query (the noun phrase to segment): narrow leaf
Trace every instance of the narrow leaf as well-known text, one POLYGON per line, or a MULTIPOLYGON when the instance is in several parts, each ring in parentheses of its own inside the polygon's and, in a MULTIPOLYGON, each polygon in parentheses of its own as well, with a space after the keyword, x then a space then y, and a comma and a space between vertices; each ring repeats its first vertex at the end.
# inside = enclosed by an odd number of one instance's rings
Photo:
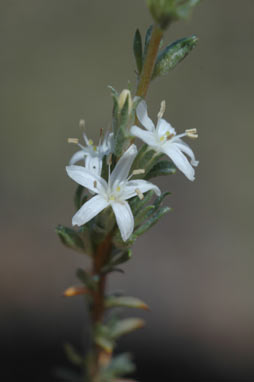
POLYGON ((84 295, 90 292, 87 288, 80 286, 73 286, 66 289, 63 294, 64 297, 70 297, 80 295, 84 295))
POLYGON ((148 305, 141 300, 137 298, 129 296, 107 296, 105 300, 105 306, 106 308, 119 307, 123 307, 136 308, 140 309, 149 310, 149 309, 148 305))
POLYGON ((168 212, 170 211, 170 208, 168 207, 161 207, 156 213, 152 215, 153 216, 137 229, 134 231, 134 235, 136 236, 140 236, 141 235, 150 229, 160 218, 168 212))
POLYGON ((110 334, 113 339, 115 339, 121 336, 129 333, 137 329, 141 328, 145 325, 145 321, 143 319, 135 318, 128 318, 116 322, 114 326, 111 329, 110 334))
POLYGON ((80 268, 79 268, 76 273, 76 274, 79 279, 87 288, 91 290, 95 290, 97 286, 97 281, 98 281, 96 277, 92 275, 80 268))
POLYGON ((155 208, 155 206, 153 205, 148 205, 140 210, 139 212, 135 217, 135 227, 136 227, 150 216, 153 212, 155 208))
POLYGON ((129 204, 130 204, 132 211, 134 216, 136 216, 138 212, 142 209, 144 205, 150 201, 154 193, 151 189, 150 191, 146 192, 143 199, 141 201, 138 196, 137 196, 130 200, 129 204))
POLYGON ((164 161, 160 161, 154 165, 150 171, 146 174, 145 179, 147 179, 147 180, 151 178, 163 175, 175 174, 176 173, 176 169, 175 165, 171 162, 166 160, 164 161))
POLYGON ((99 335, 95 337, 95 343, 102 348, 108 353, 112 353, 114 345, 114 342, 111 340, 105 337, 99 335))
POLYGON ((179 40, 166 47, 158 56, 155 65, 152 77, 152 80, 158 76, 166 75, 169 71, 175 68, 177 64, 181 62, 191 51, 197 44, 198 39, 194 34, 193 36, 179 40))
POLYGON ((117 377, 134 372, 135 370, 135 366, 131 359, 131 358, 130 354, 126 353, 117 356, 112 359, 110 363, 105 370, 105 374, 106 374, 112 378, 113 377, 117 377))
POLYGON ((153 24, 152 26, 151 24, 147 30, 145 38, 144 52, 143 59, 144 60, 146 56, 147 52, 151 37, 153 28, 153 24))
POLYGON ((133 47, 134 55, 135 57, 138 74, 140 74, 142 70, 143 63, 143 59, 142 54, 143 56, 142 43, 142 38, 139 29, 137 29, 134 36, 133 47))
POLYGON ((64 349, 67 357, 69 361, 75 365, 76 365, 80 366, 83 362, 83 358, 82 357, 71 344, 67 343, 64 344, 64 349))
POLYGON ((63 225, 58 225, 56 228, 56 232, 58 235, 63 244, 69 248, 76 250, 80 252, 84 252, 85 248, 84 243, 81 238, 80 239, 79 233, 74 230, 67 227, 61 226, 63 225))

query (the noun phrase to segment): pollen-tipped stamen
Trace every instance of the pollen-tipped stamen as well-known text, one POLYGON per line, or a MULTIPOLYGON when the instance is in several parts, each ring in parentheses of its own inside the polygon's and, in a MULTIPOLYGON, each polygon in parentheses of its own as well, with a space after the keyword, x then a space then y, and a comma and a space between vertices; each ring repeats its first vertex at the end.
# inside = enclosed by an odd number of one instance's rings
POLYGON ((68 138, 67 141, 69 143, 79 144, 79 139, 77 138, 68 138))
POLYGON ((143 200, 144 199, 144 195, 143 194, 140 190, 141 189, 136 188, 138 189, 135 189, 135 191, 140 200, 143 200))
POLYGON ((160 110, 157 116, 159 120, 160 119, 163 117, 163 116, 165 112, 166 104, 166 103, 164 99, 161 103, 160 108, 160 110))

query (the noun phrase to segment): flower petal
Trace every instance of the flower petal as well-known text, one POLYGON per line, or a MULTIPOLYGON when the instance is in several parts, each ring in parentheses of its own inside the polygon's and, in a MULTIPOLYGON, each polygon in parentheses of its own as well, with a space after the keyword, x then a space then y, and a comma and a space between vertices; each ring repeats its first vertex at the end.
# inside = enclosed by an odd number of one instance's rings
POLYGON ((94 155, 92 156, 88 155, 85 160, 85 166, 87 170, 99 176, 101 175, 102 165, 102 160, 98 155, 94 155))
POLYGON ((155 185, 152 183, 145 180, 130 180, 126 185, 124 189, 123 196, 124 199, 126 200, 132 197, 137 195, 136 189, 137 191, 137 189, 143 193, 144 193, 150 190, 152 190, 159 196, 161 193, 160 189, 155 185))
POLYGON ((130 169, 135 158, 137 154, 137 148, 133 143, 128 149, 122 156, 117 163, 110 177, 110 182, 111 188, 115 182, 118 184, 127 179, 130 169))
POLYGON ((189 156, 191 160, 191 164, 196 167, 199 163, 195 158, 194 152, 192 150, 189 145, 188 145, 183 141, 180 139, 176 139, 174 143, 180 150, 189 156))
POLYGON ((156 131, 159 137, 164 136, 168 131, 169 133, 170 134, 175 134, 175 129, 171 126, 172 125, 165 120, 166 119, 160 118, 158 121, 156 128, 156 131))
POLYGON ((148 116, 147 109, 147 105, 145 101, 143 99, 138 105, 136 111, 137 116, 140 122, 146 129, 150 131, 154 131, 155 129, 154 123, 152 121, 148 116))
POLYGON ((84 160, 86 155, 88 155, 82 150, 80 150, 75 153, 73 155, 70 160, 69 164, 72 165, 81 160, 84 160))
POLYGON ((131 135, 135 136, 139 138, 144 142, 150 146, 153 147, 157 145, 157 141, 154 133, 147 131, 146 131, 142 129, 137 126, 132 126, 130 130, 131 135))
POLYGON ((74 181, 90 190, 91 191, 97 193, 104 193, 107 188, 107 184, 105 180, 99 176, 89 171, 85 168, 81 166, 71 165, 73 166, 67 166, 66 169, 67 173, 74 181))
POLYGON ((126 241, 131 235, 133 231, 134 227, 134 218, 130 207, 128 203, 126 202, 112 202, 111 204, 116 218, 117 224, 119 228, 123 241, 126 241))
POLYGON ((82 206, 73 217, 72 220, 72 225, 76 225, 80 226, 88 222, 89 221, 98 214, 110 204, 106 201, 106 199, 99 195, 97 195, 93 197, 82 206))
POLYGON ((194 174, 195 176, 195 171, 185 156, 176 145, 176 144, 169 141, 163 145, 163 150, 165 154, 171 158, 180 171, 182 171, 187 178, 192 181, 195 179, 194 174))

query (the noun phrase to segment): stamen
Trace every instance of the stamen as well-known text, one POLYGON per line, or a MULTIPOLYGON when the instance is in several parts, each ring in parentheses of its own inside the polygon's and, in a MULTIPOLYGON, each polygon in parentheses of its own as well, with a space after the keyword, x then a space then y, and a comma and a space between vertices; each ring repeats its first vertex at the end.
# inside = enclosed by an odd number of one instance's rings
POLYGON ((110 153, 107 158, 107 165, 110 166, 112 165, 112 153, 110 153))
POLYGON ((89 139, 88 143, 90 144, 88 145, 93 145, 94 143, 92 139, 89 139))
POLYGON ((115 199, 115 198, 112 194, 109 199, 109 200, 114 201, 115 199))
POLYGON ((79 139, 75 138, 68 138, 67 141, 68 143, 72 143, 77 144, 79 143, 79 139))
POLYGON ((97 186, 97 181, 95 180, 93 184, 95 189, 97 186))
POLYGON ((160 110, 157 116, 159 120, 160 119, 163 117, 163 116, 165 112, 166 104, 164 99, 161 103, 160 110))
POLYGON ((93 148, 93 149, 96 153, 97 149, 97 146, 94 145, 93 148))
POLYGON ((116 191, 119 192, 120 192, 121 189, 120 186, 117 186, 116 191))
POLYGON ((83 119, 82 118, 79 122, 79 127, 82 129, 86 128, 85 127, 85 120, 83 119))
POLYGON ((134 170, 133 170, 132 174, 133 176, 136 175, 144 174, 145 172, 145 170, 143 169, 136 169, 134 170))
POLYGON ((136 190, 135 188, 135 192, 136 192, 138 197, 139 197, 140 200, 143 200, 144 198, 144 196, 142 192, 137 188, 136 190))
POLYGON ((198 138, 198 134, 195 133, 197 133, 197 129, 195 128, 191 129, 185 130, 186 135, 190 138, 198 138))

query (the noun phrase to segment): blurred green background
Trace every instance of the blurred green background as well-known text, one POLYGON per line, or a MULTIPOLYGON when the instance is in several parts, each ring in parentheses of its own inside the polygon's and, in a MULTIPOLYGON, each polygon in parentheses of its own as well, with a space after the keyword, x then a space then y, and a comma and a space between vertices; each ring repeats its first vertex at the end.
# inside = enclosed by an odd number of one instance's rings
MULTIPOLYGON (((147 327, 123 340, 119 348, 135 352, 140 377, 143 382, 151 381, 145 373, 145 366, 152 376, 168 381, 254 381, 254 323, 253 192, 254 188, 253 167, 254 112, 253 105, 254 29, 254 2, 250 0, 205 0, 195 11, 189 21, 174 24, 165 35, 164 44, 195 33, 200 39, 198 46, 187 59, 166 77, 153 82, 147 100, 150 113, 155 116, 163 98, 167 104, 165 116, 179 132, 192 128, 198 128, 199 139, 191 144, 200 162, 194 183, 189 182, 182 174, 161 179, 157 182, 161 188, 173 192, 167 202, 174 210, 134 245, 135 256, 125 268, 125 275, 113 275, 109 288, 125 290, 126 294, 138 296, 147 302, 152 310, 146 315, 147 327)), ((67 287, 76 283, 75 268, 88 263, 86 259, 62 247, 53 229, 59 223, 70 225, 74 211, 72 201, 75 184, 67 176, 64 169, 76 147, 67 144, 67 137, 81 137, 78 120, 84 117, 88 133, 97 142, 100 128, 110 128, 112 103, 108 84, 119 90, 127 87, 129 79, 135 90, 135 67, 132 52, 132 37, 138 26, 143 34, 152 22, 144 1, 100 0, 0 0, 0 52, 1 200, 1 324, 2 352, 7 360, 9 380, 14 380, 17 373, 32 381, 50 380, 51 366, 62 361, 62 343, 67 340, 85 345, 87 329, 87 315, 80 298, 64 300, 60 294, 67 287)))

